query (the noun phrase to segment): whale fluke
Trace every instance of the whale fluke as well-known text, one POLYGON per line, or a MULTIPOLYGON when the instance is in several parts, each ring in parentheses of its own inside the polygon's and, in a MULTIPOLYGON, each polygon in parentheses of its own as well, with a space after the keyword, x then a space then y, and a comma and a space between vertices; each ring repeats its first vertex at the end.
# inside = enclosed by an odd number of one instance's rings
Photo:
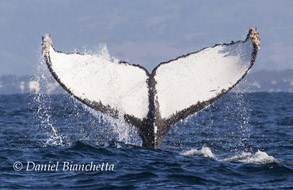
POLYGON ((160 64, 150 73, 143 67, 118 60, 106 55, 97 55, 74 53, 65 53, 55 50, 50 35, 46 35, 42 37, 42 52, 49 69, 54 77, 64 89, 78 100, 92 108, 115 118, 123 117, 128 123, 136 127, 137 131, 143 142, 143 147, 154 148, 160 148, 164 137, 177 122, 209 106, 233 88, 248 72, 254 63, 260 46, 260 39, 256 28, 250 27, 248 34, 245 40, 223 44, 219 44, 190 53, 160 64))

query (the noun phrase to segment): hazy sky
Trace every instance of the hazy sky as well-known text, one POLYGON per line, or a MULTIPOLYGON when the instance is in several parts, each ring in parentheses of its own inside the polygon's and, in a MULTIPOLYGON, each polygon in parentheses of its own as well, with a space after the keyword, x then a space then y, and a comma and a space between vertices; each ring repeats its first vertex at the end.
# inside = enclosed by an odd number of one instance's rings
POLYGON ((246 37, 249 26, 256 26, 260 32, 261 42, 261 50, 252 71, 263 69, 278 70, 289 68, 293 69, 293 0, 262 0, 256 1, 216 0, 212 1, 182 0, 101 0, 97 1, 93 0, 49 0, 45 1, 39 0, 0 0, 0 74, 33 75, 40 61, 41 36, 47 33, 51 34, 55 49, 67 52, 78 51, 87 51, 94 52, 98 50, 99 44, 106 44, 112 56, 130 63, 140 64, 151 70, 159 63, 196 50, 219 43, 241 40, 246 37))

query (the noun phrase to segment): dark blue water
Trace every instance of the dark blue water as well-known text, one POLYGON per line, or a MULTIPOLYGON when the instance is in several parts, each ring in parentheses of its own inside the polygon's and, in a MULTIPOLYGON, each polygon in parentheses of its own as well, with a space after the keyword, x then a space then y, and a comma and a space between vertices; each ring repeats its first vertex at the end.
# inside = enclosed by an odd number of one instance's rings
POLYGON ((110 119, 84 107, 67 95, 14 95, 0 96, 0 189, 150 189, 293 189, 293 94, 285 93, 266 93, 236 94, 230 93, 211 107, 176 125, 165 138, 161 150, 144 149, 140 147, 141 141, 133 129, 118 121, 110 119))

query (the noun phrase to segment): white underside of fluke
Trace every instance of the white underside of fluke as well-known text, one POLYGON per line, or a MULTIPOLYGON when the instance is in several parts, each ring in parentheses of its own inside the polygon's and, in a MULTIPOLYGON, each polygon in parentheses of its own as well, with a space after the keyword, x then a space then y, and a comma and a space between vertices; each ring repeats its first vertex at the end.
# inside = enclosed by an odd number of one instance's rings
POLYGON ((147 76, 145 70, 123 63, 118 63, 119 61, 114 59, 110 61, 107 57, 100 55, 94 55, 66 54, 57 52, 51 47, 49 52, 52 65, 51 64, 52 69, 58 77, 61 83, 63 83, 71 93, 83 100, 86 99, 92 102, 101 102, 103 105, 108 106, 118 111, 122 114, 126 113, 134 116, 140 119, 145 118, 148 112, 148 108, 149 102, 148 97, 147 76))
POLYGON ((178 59, 165 64, 160 65, 156 71, 155 79, 156 81, 157 98, 160 107, 160 111, 162 118, 169 118, 174 114, 200 102, 204 102, 219 95, 223 90, 225 91, 232 87, 238 80, 240 80, 250 67, 251 60, 253 49, 253 44, 250 39, 243 43, 237 43, 228 46, 224 45, 221 45, 205 49, 201 51, 178 59))

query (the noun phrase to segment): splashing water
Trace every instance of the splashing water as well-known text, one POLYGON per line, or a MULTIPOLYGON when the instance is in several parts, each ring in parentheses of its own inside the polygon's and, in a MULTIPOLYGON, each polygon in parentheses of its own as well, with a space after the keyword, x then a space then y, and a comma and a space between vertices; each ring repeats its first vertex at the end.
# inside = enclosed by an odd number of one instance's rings
POLYGON ((63 141, 62 137, 58 132, 58 131, 53 125, 51 113, 50 114, 51 108, 51 104, 50 100, 46 94, 47 93, 48 93, 50 81, 50 76, 48 72, 45 64, 41 56, 39 59, 39 64, 37 68, 37 72, 35 75, 36 81, 38 82, 40 89, 36 92, 36 96, 34 98, 35 103, 39 106, 38 107, 36 113, 37 118, 39 122, 39 127, 45 131, 45 134, 49 136, 49 137, 44 144, 47 145, 63 145, 63 141))
POLYGON ((97 111, 92 109, 85 105, 83 105, 83 108, 91 113, 94 117, 98 119, 99 123, 103 124, 101 125, 105 125, 109 128, 112 129, 114 134, 110 134, 112 135, 116 135, 119 142, 122 142, 126 144, 131 144, 140 145, 141 143, 141 141, 136 132, 134 128, 126 123, 123 117, 124 116, 119 115, 119 118, 117 119, 111 117, 103 114, 97 111))
POLYGON ((222 98, 217 102, 209 107, 201 111, 189 118, 175 125, 168 136, 172 142, 190 148, 207 146, 208 147, 212 147, 214 151, 218 153, 234 155, 243 152, 253 152, 250 139, 252 126, 250 122, 250 117, 251 111, 249 103, 246 99, 246 95, 241 93, 229 93, 222 98), (189 143, 194 141, 194 144, 189 143))

